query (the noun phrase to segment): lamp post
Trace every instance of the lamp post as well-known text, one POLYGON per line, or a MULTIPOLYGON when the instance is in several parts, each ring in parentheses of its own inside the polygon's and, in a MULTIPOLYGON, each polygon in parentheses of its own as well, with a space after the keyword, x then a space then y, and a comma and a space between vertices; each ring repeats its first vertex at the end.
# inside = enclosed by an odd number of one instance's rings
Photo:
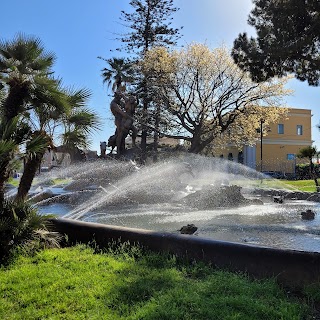
POLYGON ((262 172, 263 166, 263 125, 264 121, 262 118, 260 121, 260 172, 262 172))

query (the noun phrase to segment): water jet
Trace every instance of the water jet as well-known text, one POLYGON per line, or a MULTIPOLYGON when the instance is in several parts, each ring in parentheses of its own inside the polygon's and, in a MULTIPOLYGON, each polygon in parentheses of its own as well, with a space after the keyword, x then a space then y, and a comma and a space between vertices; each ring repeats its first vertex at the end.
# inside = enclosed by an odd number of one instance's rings
POLYGON ((313 221, 301 220, 301 212, 308 210, 318 212, 320 199, 317 195, 301 193, 291 189, 279 180, 272 180, 273 185, 261 183, 262 177, 260 173, 244 166, 230 161, 193 155, 183 155, 156 164, 137 168, 134 163, 109 160, 86 163, 55 172, 47 173, 62 178, 69 177, 72 181, 65 189, 66 194, 60 194, 39 203, 40 210, 45 213, 54 213, 61 217, 78 220, 132 228, 146 229, 174 234, 184 225, 193 223, 198 227, 197 236, 217 240, 313 252, 320 252, 320 220, 318 214, 313 221), (280 204, 273 201, 273 196, 279 196, 286 200, 280 204))

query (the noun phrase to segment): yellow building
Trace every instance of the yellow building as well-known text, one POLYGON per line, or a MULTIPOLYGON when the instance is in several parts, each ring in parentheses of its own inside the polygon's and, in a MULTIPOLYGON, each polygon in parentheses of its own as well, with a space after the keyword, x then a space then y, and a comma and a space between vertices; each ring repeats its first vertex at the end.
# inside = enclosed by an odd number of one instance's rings
POLYGON ((301 162, 296 156, 302 148, 312 145, 311 134, 311 110, 305 109, 299 109, 289 108, 289 111, 285 119, 280 119, 279 122, 268 126, 268 135, 258 139, 255 146, 244 146, 241 152, 235 147, 229 147, 222 152, 220 156, 246 165, 258 171, 270 172, 269 171, 285 173, 295 173, 295 164, 301 162))

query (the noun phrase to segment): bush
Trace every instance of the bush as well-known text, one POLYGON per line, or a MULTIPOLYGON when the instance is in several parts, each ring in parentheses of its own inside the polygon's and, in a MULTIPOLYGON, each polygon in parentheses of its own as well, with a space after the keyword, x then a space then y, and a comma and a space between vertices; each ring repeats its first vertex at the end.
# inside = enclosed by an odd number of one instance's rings
MULTIPOLYGON (((314 178, 312 177, 314 176, 310 175, 310 165, 308 164, 300 164, 296 166, 296 179, 299 180, 309 180, 314 178)), ((316 177, 319 178, 320 176, 320 168, 319 164, 315 164, 314 166, 314 170, 316 174, 316 177)))
POLYGON ((6 199, 0 208, 0 265, 7 263, 17 249, 21 249, 30 251, 45 247, 58 247, 60 238, 58 233, 48 231, 49 223, 49 218, 53 217, 50 215, 40 215, 36 208, 27 203, 22 202, 18 203, 6 199))

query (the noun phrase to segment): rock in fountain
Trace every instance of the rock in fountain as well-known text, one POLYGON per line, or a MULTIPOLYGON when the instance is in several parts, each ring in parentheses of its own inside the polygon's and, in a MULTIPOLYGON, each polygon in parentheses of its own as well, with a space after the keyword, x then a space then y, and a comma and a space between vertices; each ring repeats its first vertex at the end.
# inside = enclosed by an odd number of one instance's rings
POLYGON ((275 203, 279 203, 282 204, 284 201, 284 196, 280 195, 281 196, 275 196, 274 195, 273 200, 275 203))
POLYGON ((233 185, 235 186, 209 186, 184 197, 181 201, 182 203, 201 210, 220 208, 228 208, 233 207, 244 206, 252 204, 263 204, 262 200, 256 199, 246 199, 241 193, 241 187, 233 185))
POLYGON ((301 214, 301 218, 304 220, 313 220, 315 217, 315 212, 311 211, 313 210, 308 209, 308 210, 302 212, 301 214))
POLYGON ((181 234, 190 234, 188 235, 194 234, 197 230, 198 228, 193 224, 189 224, 186 226, 184 226, 179 230, 181 234))

